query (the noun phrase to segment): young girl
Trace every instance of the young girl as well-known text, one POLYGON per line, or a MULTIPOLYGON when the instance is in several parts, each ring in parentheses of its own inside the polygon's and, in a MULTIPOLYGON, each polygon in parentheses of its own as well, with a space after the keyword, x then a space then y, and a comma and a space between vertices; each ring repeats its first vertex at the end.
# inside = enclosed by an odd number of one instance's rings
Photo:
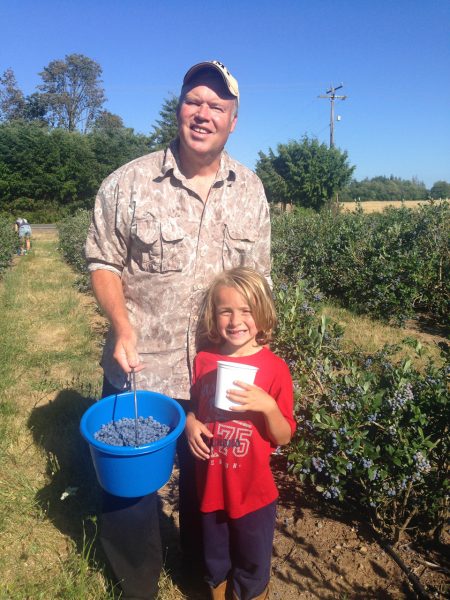
POLYGON ((227 587, 232 588, 234 600, 267 600, 278 492, 270 468, 270 455, 278 445, 288 444, 295 429, 293 414, 293 384, 287 365, 266 347, 276 322, 275 310, 270 289, 264 277, 250 268, 237 268, 224 272, 214 279, 204 301, 199 329, 209 340, 209 348, 198 353, 195 359, 191 394, 194 408, 187 416, 186 433, 191 451, 197 459, 197 486, 199 491, 205 566, 213 600, 224 599, 227 587), (258 367, 254 385, 236 381, 226 396, 236 404, 229 412, 214 408, 214 402, 218 359, 258 367))

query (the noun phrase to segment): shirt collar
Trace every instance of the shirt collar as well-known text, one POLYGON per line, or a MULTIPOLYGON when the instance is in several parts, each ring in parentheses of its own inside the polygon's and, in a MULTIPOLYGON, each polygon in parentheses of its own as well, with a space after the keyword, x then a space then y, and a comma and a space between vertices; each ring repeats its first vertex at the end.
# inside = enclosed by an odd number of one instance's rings
MULTIPOLYGON (((165 153, 161 170, 161 177, 163 178, 173 173, 174 176, 181 181, 185 182, 185 178, 181 173, 179 166, 179 161, 178 138, 177 138, 171 142, 165 153)), ((233 167, 232 160, 226 151, 222 150, 219 168, 214 183, 226 181, 236 181, 236 172, 233 167)))

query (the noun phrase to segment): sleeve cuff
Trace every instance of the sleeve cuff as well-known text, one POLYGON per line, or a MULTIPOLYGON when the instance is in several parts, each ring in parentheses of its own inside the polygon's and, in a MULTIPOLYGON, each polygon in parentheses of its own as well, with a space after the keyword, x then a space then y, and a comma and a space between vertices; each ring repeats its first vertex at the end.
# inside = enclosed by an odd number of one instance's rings
POLYGON ((88 271, 91 272, 98 270, 105 270, 110 271, 116 274, 117 274, 120 278, 122 274, 120 270, 113 266, 102 263, 97 263, 93 262, 88 264, 88 271))

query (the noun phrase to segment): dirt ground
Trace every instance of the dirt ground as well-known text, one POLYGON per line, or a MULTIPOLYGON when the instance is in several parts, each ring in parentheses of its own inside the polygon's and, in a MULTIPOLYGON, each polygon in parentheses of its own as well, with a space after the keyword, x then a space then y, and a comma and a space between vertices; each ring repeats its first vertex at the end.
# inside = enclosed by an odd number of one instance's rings
MULTIPOLYGON (((279 455, 274 461, 273 468, 280 494, 273 554, 271 591, 270 600, 347 600, 360 599, 393 600, 423 598, 448 598, 450 566, 449 560, 443 557, 450 557, 449 547, 417 548, 411 540, 404 540, 396 550, 408 569, 417 577, 425 596, 415 591, 406 574, 379 544, 361 515, 343 512, 330 505, 286 472, 286 459, 279 455)), ((160 493, 163 501, 162 509, 168 523, 177 524, 176 498, 177 474, 175 470, 171 480, 160 493)), ((200 583, 186 586, 178 576, 177 563, 166 566, 188 600, 202 600, 209 597, 208 592, 200 583)), ((163 527, 163 539, 166 547, 176 543, 173 538, 174 527, 163 527)), ((173 555, 173 549, 167 553, 173 555)))

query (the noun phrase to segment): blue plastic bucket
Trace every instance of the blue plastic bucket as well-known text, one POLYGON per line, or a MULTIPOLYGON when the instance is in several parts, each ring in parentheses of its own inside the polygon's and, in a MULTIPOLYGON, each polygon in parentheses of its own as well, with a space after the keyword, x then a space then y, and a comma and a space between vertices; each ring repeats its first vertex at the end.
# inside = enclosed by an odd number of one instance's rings
POLYGON ((83 414, 80 425, 81 434, 88 443, 98 481, 102 488, 111 494, 123 497, 140 497, 158 490, 169 480, 173 469, 176 447, 176 441, 183 431, 186 418, 183 410, 178 402, 164 395, 148 391, 136 391, 140 417, 151 416, 158 421, 169 426, 172 430, 166 437, 144 446, 134 447, 118 447, 109 445, 95 439, 94 435, 104 424, 124 418, 134 418, 134 393, 132 392, 109 396, 95 403, 83 414))

